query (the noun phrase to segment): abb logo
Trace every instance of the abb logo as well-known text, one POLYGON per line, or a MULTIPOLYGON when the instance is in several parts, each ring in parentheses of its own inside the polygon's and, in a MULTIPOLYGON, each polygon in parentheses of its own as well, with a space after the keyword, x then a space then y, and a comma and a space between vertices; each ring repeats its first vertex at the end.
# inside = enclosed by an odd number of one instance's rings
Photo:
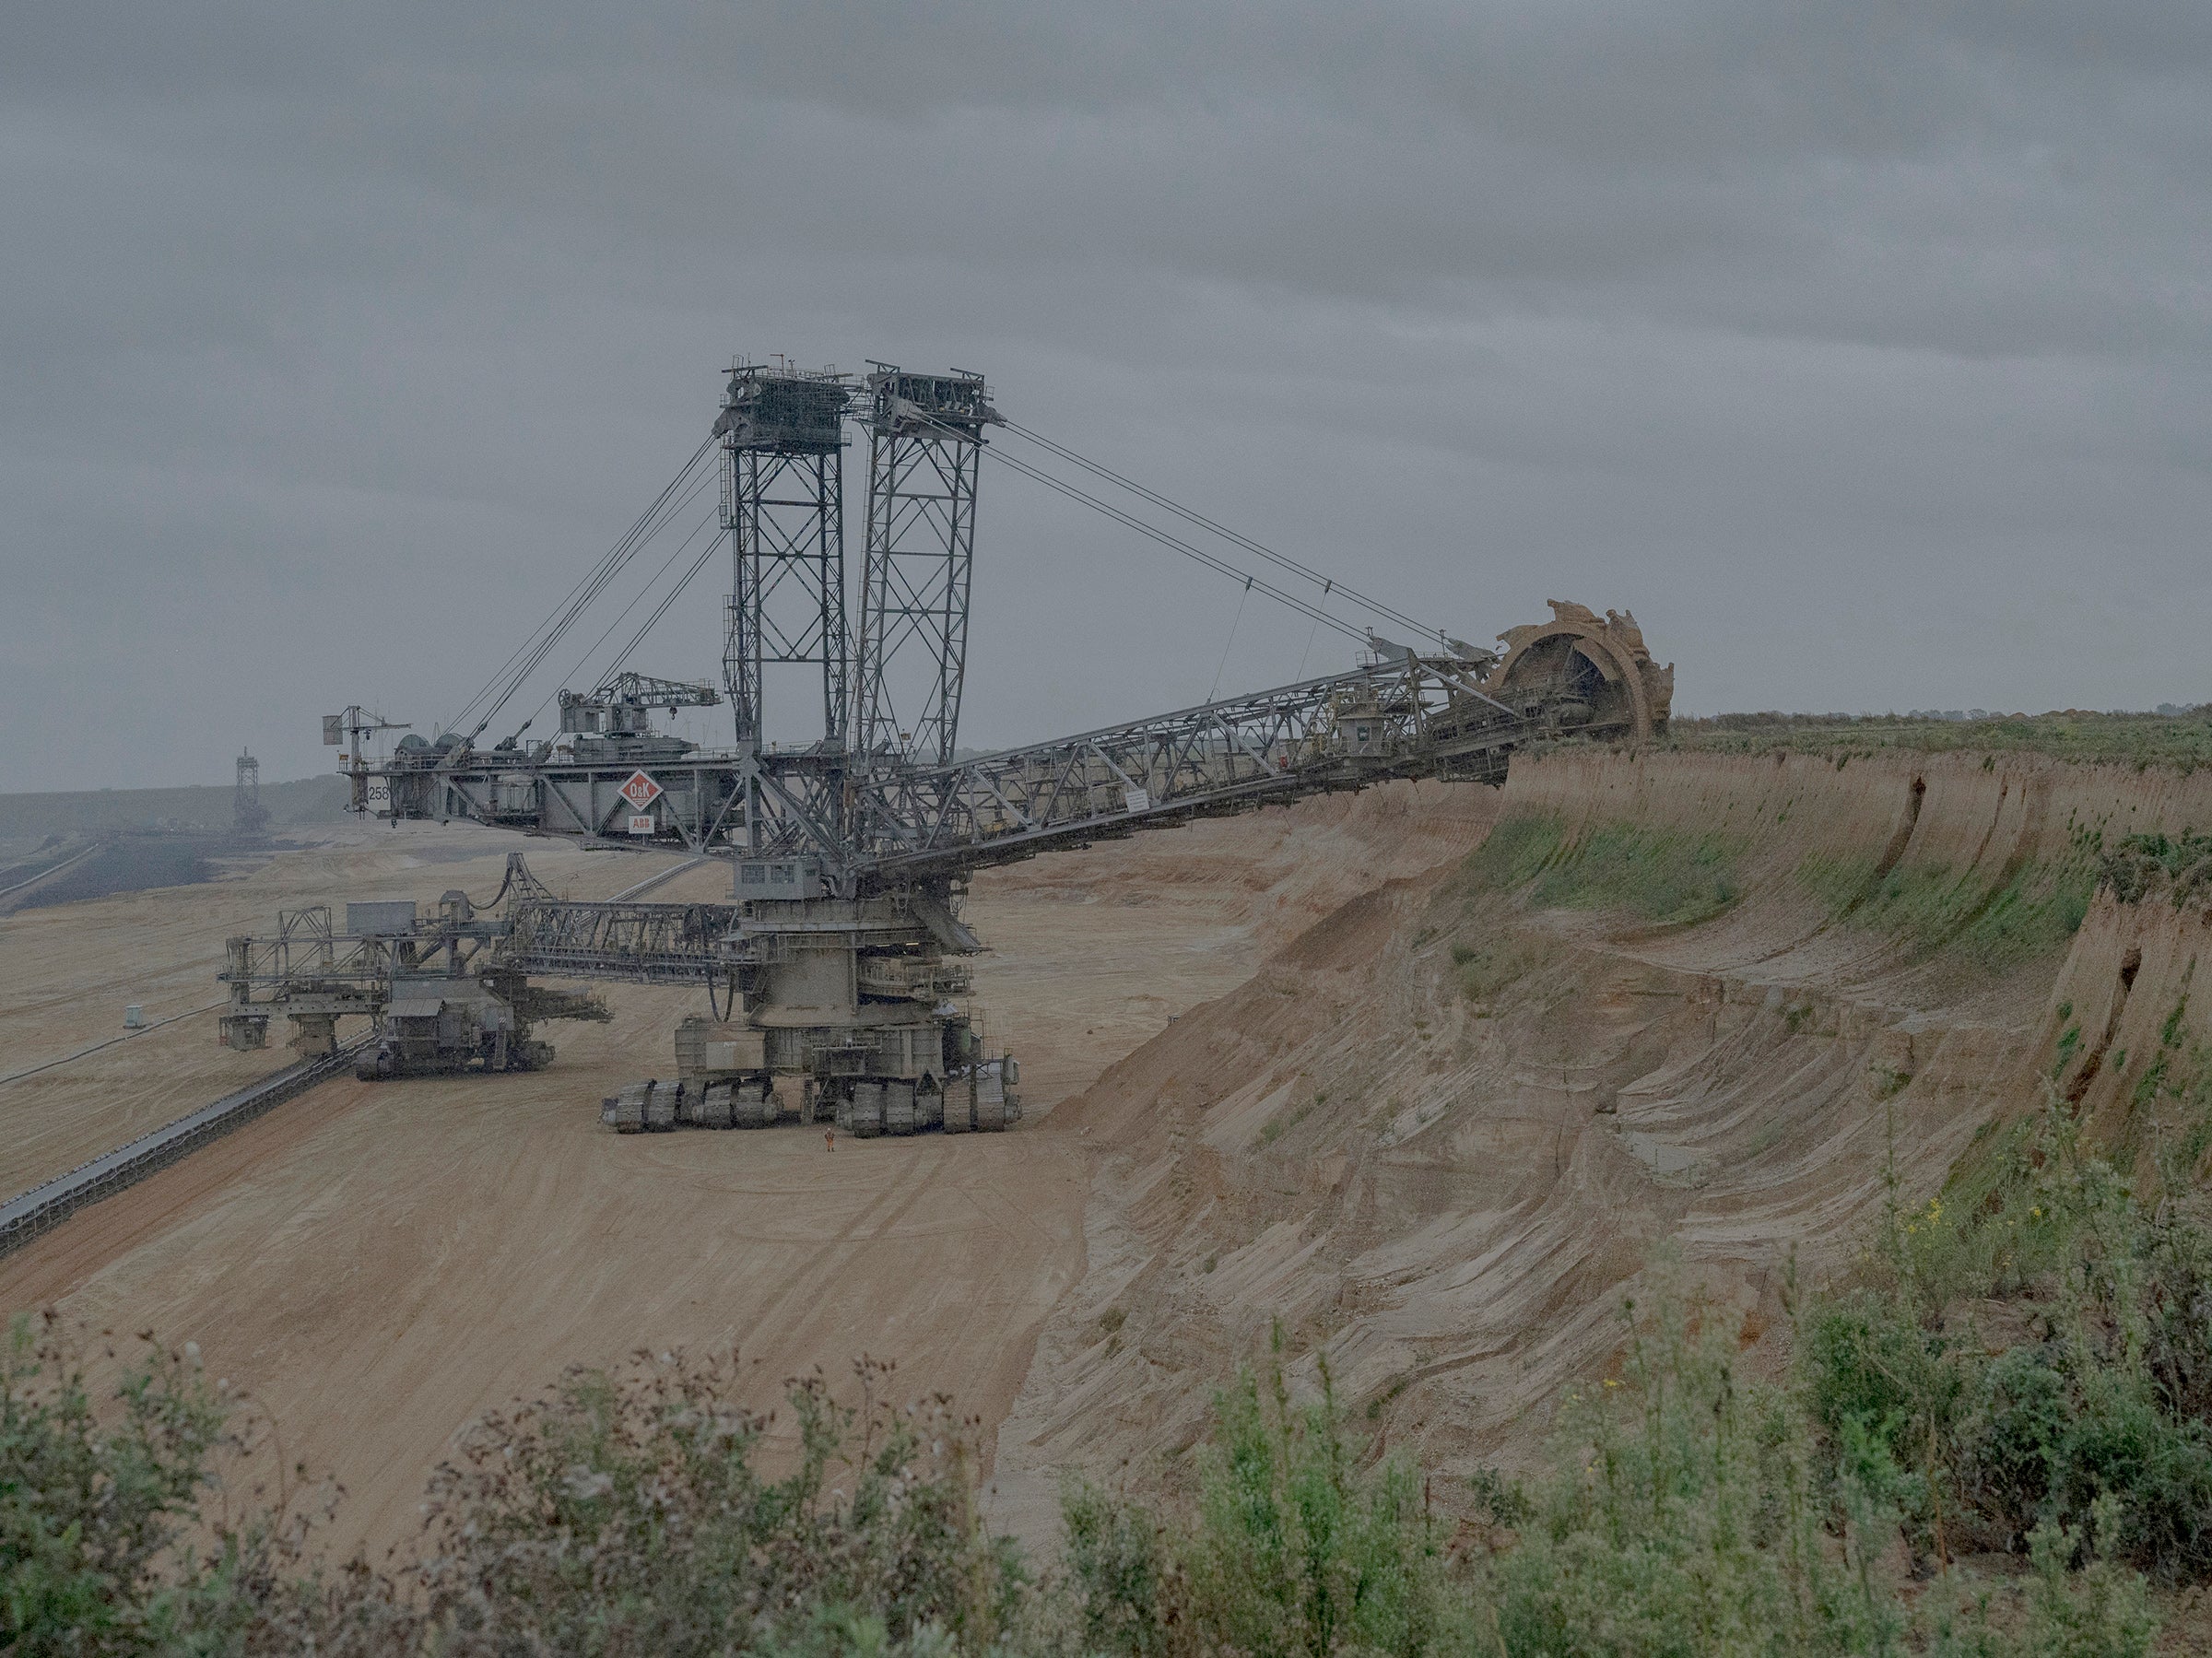
POLYGON ((657 782, 641 770, 636 771, 621 785, 619 793, 634 810, 641 811, 664 792, 657 782))

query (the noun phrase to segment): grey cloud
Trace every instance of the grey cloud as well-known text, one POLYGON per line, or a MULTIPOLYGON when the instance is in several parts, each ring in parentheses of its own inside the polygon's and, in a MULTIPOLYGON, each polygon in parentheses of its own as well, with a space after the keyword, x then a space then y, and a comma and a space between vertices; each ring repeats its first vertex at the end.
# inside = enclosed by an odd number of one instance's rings
MULTIPOLYGON (((0 538, 0 697, 55 712, 0 734, 0 786, 204 778, 249 738, 279 773, 320 763, 298 710, 376 694, 426 721, 456 706, 699 440, 728 351, 957 362, 990 370, 1019 415, 1312 560, 1492 629, 1565 594, 1636 607, 1695 706, 2148 702, 2178 697, 2212 605, 2206 565, 2212 26, 2202 6, 898 6, 850 4, 598 7, 46 6, 11 22, 0 63, 1 487, 13 510, 0 538)), ((986 484, 972 731, 1006 741, 1201 695, 1217 673, 1282 678, 1302 653, 1303 625, 1235 611, 1235 597, 999 473, 986 484)), ((668 665, 705 672, 716 621, 712 589, 670 625, 668 665)))

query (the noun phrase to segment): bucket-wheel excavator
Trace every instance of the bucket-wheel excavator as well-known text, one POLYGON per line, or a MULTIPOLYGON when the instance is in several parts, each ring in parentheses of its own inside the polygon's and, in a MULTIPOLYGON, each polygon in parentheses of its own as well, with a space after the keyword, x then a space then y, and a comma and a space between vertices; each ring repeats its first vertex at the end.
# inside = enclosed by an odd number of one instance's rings
POLYGON ((1053 851, 1400 778, 1501 782, 1515 749, 1568 735, 1640 742, 1665 726, 1673 670, 1653 663, 1633 617, 1555 601, 1550 621, 1507 630, 1494 653, 1431 629, 1002 417, 981 376, 875 367, 859 378, 778 363, 735 365, 711 433, 677 479, 441 736, 406 735, 380 760, 367 751, 391 723, 358 708, 324 720, 359 810, 394 820, 464 819, 592 847, 660 850, 725 861, 732 874, 727 904, 556 900, 513 858, 496 917, 449 898, 429 916, 362 913, 302 953, 280 940, 232 940, 226 1041, 259 1046, 272 1011, 292 1016, 296 1046, 327 1052, 344 1013, 371 1017, 365 1074, 544 1062, 551 1052, 525 1033, 539 1019, 595 1017, 594 1001, 537 989, 536 977, 703 987, 709 1008, 678 1028, 674 1077, 635 1084, 603 1102, 602 1119, 619 1132, 832 1120, 856 1135, 1002 1129, 1019 1117, 1018 1064, 983 1041, 961 958, 984 947, 960 917, 971 872, 1053 851), (1350 638, 1359 653, 1352 669, 1013 749, 973 756, 957 748, 980 476, 985 453, 1350 638), (714 482, 733 574, 720 687, 612 671, 589 693, 560 692, 559 733, 527 743, 528 725, 486 746, 493 723, 588 604, 682 505, 714 482), (857 617, 848 624, 842 457, 854 428, 868 454, 857 617), (1242 561, 1103 500, 1052 459, 1113 484, 1241 551, 1242 561), (653 729, 650 711, 719 706, 731 705, 735 743, 712 749, 653 729), (794 744, 767 738, 768 693, 798 678, 814 736, 794 744), (1412 644, 1345 619, 1363 608, 1412 644), (335 989, 340 958, 360 975, 335 989))

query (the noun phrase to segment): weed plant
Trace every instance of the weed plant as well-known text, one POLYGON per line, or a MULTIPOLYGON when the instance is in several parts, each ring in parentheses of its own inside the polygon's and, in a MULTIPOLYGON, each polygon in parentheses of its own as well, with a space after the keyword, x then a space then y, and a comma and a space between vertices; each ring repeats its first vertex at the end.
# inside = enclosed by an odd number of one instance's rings
POLYGON ((1443 1521, 1409 1462, 1371 1454, 1371 1417, 1342 1410, 1325 1364, 1309 1397, 1292 1390, 1282 1344, 1218 1395, 1191 1501, 1164 1507, 1077 1482, 1064 1493, 1064 1544, 1035 1574, 979 1517, 970 1431, 940 1401, 893 1409, 887 1369, 863 1364, 849 1400, 813 1379, 793 1388, 784 1427, 735 1405, 735 1365, 643 1358, 616 1376, 577 1371, 547 1397, 484 1419, 434 1480, 421 1543, 399 1570, 318 1569, 282 1518, 230 1521, 218 1478, 227 1413, 188 1357, 153 1351, 95 1408, 86 1365, 46 1332, 18 1324, 0 1440, 0 1638, 23 1653, 756 1654, 1099 1658, 1727 1655, 1935 1653, 1952 1658, 2146 1654, 2155 1630, 2142 1573, 2183 1582, 2212 1576, 2206 1417, 2212 1405, 2212 1245, 2171 1204, 2144 1209, 2054 1110, 1941 1200, 1884 1215, 1853 1287, 1801 1307, 1796 1371, 1769 1382, 1744 1363, 1731 1318, 1673 1289, 1623 1310, 1618 1365, 1564 1402, 1543 1471, 1525 1484, 1486 1471, 1454 1506, 1483 1523, 1443 1521), (2005 1297, 2035 1309, 2023 1340, 1991 1344, 1974 1311, 2005 1297), (1958 1557, 1992 1548, 2021 1556, 2017 1573, 1973 1571, 1958 1557))
POLYGON ((509 1655, 968 1652, 1056 1650, 1014 1549, 980 1525, 966 1429, 939 1401, 898 1410, 884 1403, 885 1366, 857 1366, 858 1400, 841 1403, 817 1376, 789 1391, 796 1464, 777 1479, 759 1467, 771 1420, 732 1404, 735 1364, 643 1359, 618 1375, 577 1370, 544 1399, 486 1417, 431 1481, 425 1529, 411 1559, 389 1576, 357 1560, 335 1571, 319 1569, 302 1546, 303 1528, 259 1514, 231 1523, 218 1476, 228 1411, 188 1357, 153 1349, 95 1410, 85 1361, 65 1343, 19 1321, 14 1331, 0 1455, 0 1650, 28 1654, 259 1653, 509 1655))
POLYGON ((2136 903, 2156 890, 2168 892, 2177 908, 2202 903, 2212 886, 2212 836, 2185 830, 2177 836, 2137 834, 2126 836, 2103 855, 2100 876, 2121 903, 2136 903))
POLYGON ((1832 921, 1893 937, 1920 952, 1948 948, 1957 957, 1992 970, 2062 948, 2085 920, 2099 876, 2095 848, 2078 842, 2065 858, 2050 864, 2031 862, 2013 873, 2004 886, 1993 891, 1970 870, 1909 861, 1881 874, 1873 859, 1809 855, 1797 870, 1798 882, 1825 906, 1832 921))
POLYGON ((1909 1619, 1879 1557, 1891 1517, 1862 1486, 1846 1484, 1833 1513, 1817 1487, 1814 1446, 1784 1392, 1746 1375, 1717 1323, 1693 1335, 1680 1302, 1669 1299, 1649 1328, 1637 1328, 1631 1305, 1622 1373, 1569 1398, 1551 1473, 1531 1499, 1534 1516, 1517 1547, 1500 1557, 1491 1577, 1502 1648, 1512 1654, 1636 1652, 1700 1653, 1857 1652, 1895 1649, 1909 1619))
POLYGON ((1460 990, 1468 1000, 1485 1005, 1523 979, 1538 965, 1538 955, 1534 946, 1522 938, 1509 935, 1488 938, 1480 944, 1455 944, 1450 951, 1460 990))
POLYGON ((2172 1195, 2146 1206, 2112 1165, 2085 1148, 2071 1112, 2054 1094, 2041 1117, 1996 1147, 1976 1173, 1916 1211, 1891 1206, 1869 1251, 1860 1286, 1815 1308, 1805 1320, 1800 1353, 1808 1408, 1830 1459, 1896 1504, 1912 1548, 1941 1562, 1962 1551, 2059 1552, 2069 1563, 2116 1562, 2170 1582, 2212 1582, 2212 1242, 2178 1180, 2164 1185, 2172 1195))
POLYGON ((1475 1649, 1477 1606, 1465 1576, 1450 1571, 1418 1476, 1402 1460, 1387 1459, 1363 1472, 1324 1365, 1319 1398, 1294 1404, 1283 1369, 1278 1331, 1276 1352, 1262 1372, 1247 1371, 1217 1399, 1215 1432, 1202 1452, 1200 1491, 1194 1512, 1169 1516, 1078 1482, 1065 1493, 1065 1577, 1085 1652, 1147 1658, 1230 1652, 1318 1658, 1341 1652, 1416 1656, 1475 1649))

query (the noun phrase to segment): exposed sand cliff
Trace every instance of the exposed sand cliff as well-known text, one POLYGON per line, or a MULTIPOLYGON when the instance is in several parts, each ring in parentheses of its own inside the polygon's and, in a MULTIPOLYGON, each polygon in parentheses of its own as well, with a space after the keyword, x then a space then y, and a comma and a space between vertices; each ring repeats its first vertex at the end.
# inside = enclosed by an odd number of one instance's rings
POLYGON ((1209 1393, 1279 1323, 1309 1369, 1325 1355, 1342 1393, 1371 1410, 1381 1439, 1448 1473, 1522 1460, 1559 1392, 1608 1364, 1618 1336, 1618 1309, 1664 1242, 1741 1319, 1742 1340, 1772 1354, 1793 1251, 1806 1273, 1833 1268, 1895 1166, 1910 1194, 1931 1191, 1991 1120, 2035 1107, 2049 1074, 2113 1136, 2136 1134, 2145 1069, 2206 1032, 2206 1012, 2183 1001, 2207 923, 2168 904, 2092 901, 2100 849, 2124 834, 2212 823, 2212 777, 1958 754, 1857 760, 1585 752, 1517 760, 1490 840, 1460 866, 1392 883, 1347 905, 1278 952, 1246 986, 1185 1017, 1060 1111, 1051 1132, 1082 1137, 1100 1158, 1086 1224, 1088 1273, 1053 1316, 999 1445, 1004 1511, 1026 1527, 1046 1523, 1053 1471, 1067 1464, 1167 1479, 1202 1426, 1209 1393))
MULTIPOLYGON (((288 1450, 352 1488, 341 1537, 392 1538, 409 1524, 423 1476, 464 1421, 578 1362, 607 1362, 640 1346, 741 1346, 767 1401, 784 1374, 866 1352, 898 1355, 910 1387, 951 1390, 996 1433, 1001 1518, 1043 1530, 1062 1466, 1171 1479, 1216 1387, 1278 1320, 1308 1367, 1322 1354, 1379 1436, 1447 1472, 1523 1458, 1559 1391, 1610 1361, 1619 1301, 1667 1241, 1772 1357, 1791 1250, 1808 1274, 1833 1267, 1895 1165, 1912 1192, 1932 1189, 1993 1119, 2035 1107, 2048 1078, 2124 1150, 2155 1143, 2170 1076, 2212 1040, 2212 1016, 2187 994, 2212 922, 2168 896, 2092 900, 2100 848, 2124 833, 2212 824, 2212 778, 1964 754, 1857 759, 1590 752, 1522 759, 1505 790, 1394 787, 1041 859, 979 879, 969 914, 995 948, 977 974, 995 1030, 1022 1054, 1033 1118, 1007 1136, 824 1146, 805 1130, 617 1140, 596 1127, 597 1095, 663 1063, 684 996, 617 988, 611 1026, 555 1029, 560 1063, 537 1077, 330 1085, 0 1262, 0 1309, 50 1301, 96 1322, 188 1337, 276 1412, 288 1450)), ((222 936, 306 900, 489 890, 511 840, 458 829, 343 839, 225 883, 64 906, 0 922, 0 1072, 110 1034, 126 1000, 158 1016, 210 1000, 222 936)), ((0 1160, 22 1187, 283 1060, 215 1048, 211 1018, 186 1020, 0 1092, 0 1160)), ((585 897, 639 878, 638 864, 534 850, 542 876, 585 897)), ((655 896, 715 897, 720 872, 698 870, 655 896)))

